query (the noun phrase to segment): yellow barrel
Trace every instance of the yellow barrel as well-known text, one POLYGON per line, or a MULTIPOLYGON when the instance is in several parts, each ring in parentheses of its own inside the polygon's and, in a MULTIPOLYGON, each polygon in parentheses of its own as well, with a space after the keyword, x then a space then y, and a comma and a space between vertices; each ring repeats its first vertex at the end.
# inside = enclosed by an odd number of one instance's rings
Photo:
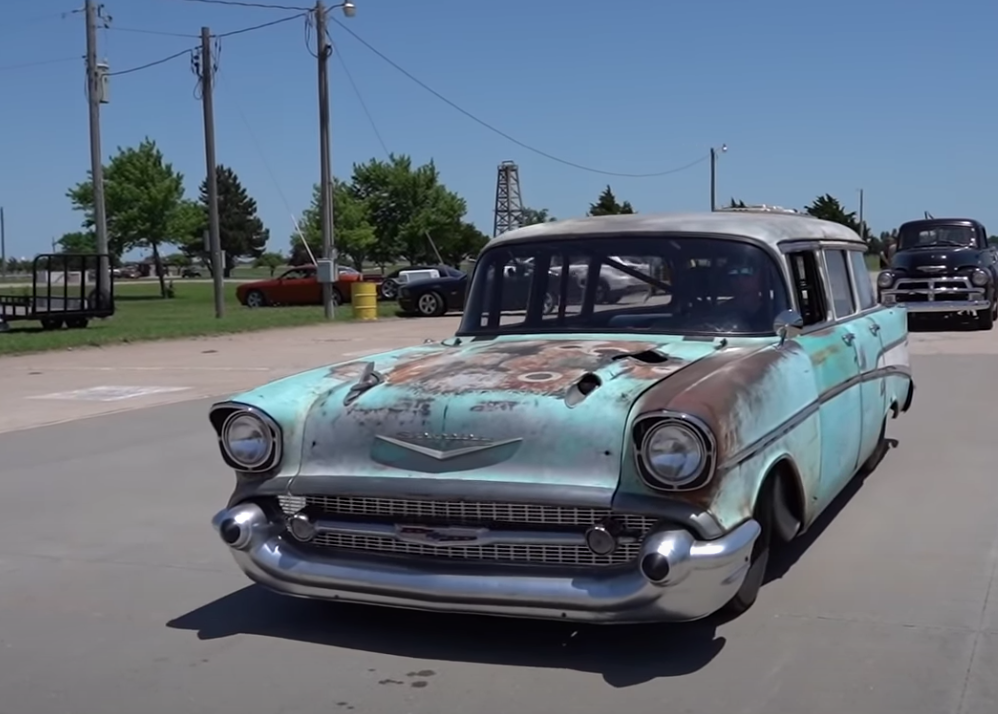
POLYGON ((355 318, 362 320, 377 320, 377 284, 373 282, 360 280, 352 283, 352 305, 355 318))

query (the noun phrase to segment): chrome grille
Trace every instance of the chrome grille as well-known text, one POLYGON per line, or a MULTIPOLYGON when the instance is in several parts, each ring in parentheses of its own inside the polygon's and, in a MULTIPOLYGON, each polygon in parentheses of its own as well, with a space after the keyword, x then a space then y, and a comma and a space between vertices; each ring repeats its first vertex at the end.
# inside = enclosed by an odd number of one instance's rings
POLYGON ((321 533, 310 543, 314 546, 419 557, 564 566, 609 566, 627 563, 637 557, 642 539, 659 521, 655 518, 630 514, 621 514, 600 508, 464 501, 438 501, 359 497, 317 496, 280 496, 279 500, 285 513, 290 515, 308 506, 330 516, 347 516, 383 522, 421 524, 432 522, 453 526, 472 525, 528 526, 563 529, 578 532, 607 519, 612 519, 637 541, 623 543, 609 556, 597 555, 584 546, 540 544, 497 544, 441 547, 401 541, 390 537, 329 533, 321 533))

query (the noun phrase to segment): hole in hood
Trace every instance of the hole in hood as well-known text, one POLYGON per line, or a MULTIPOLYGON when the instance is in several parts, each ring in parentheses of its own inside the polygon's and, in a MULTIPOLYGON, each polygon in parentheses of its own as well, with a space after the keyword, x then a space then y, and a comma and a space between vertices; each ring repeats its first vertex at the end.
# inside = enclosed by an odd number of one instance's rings
POLYGON ((565 397, 565 402, 567 406, 572 407, 576 406, 582 402, 586 397, 602 385, 602 381, 599 376, 591 372, 587 372, 580 377, 568 390, 565 397))
POLYGON ((657 350, 646 350, 641 352, 620 354, 614 356, 613 360, 626 359, 633 359, 650 364, 660 364, 668 361, 671 359, 669 355, 657 350))

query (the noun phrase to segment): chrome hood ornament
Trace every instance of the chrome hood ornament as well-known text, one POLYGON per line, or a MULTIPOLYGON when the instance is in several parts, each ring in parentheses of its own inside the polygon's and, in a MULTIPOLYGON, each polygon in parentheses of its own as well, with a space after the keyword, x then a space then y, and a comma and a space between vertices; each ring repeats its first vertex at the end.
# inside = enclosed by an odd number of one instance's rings
POLYGON ((492 440, 471 435, 449 434, 418 434, 402 433, 392 437, 378 434, 375 439, 437 460, 443 461, 521 442, 523 438, 518 438, 499 440, 492 440))

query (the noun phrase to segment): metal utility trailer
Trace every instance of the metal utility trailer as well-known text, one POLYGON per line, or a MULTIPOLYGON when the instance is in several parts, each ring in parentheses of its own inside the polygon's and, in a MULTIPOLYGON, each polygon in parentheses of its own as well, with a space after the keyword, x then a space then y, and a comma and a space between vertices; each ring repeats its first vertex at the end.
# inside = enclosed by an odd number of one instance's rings
POLYGON ((85 328, 91 319, 111 317, 115 310, 112 279, 106 286, 101 282, 99 267, 102 256, 98 254, 59 254, 41 254, 33 260, 31 288, 0 287, 0 330, 5 323, 29 320, 40 321, 44 330, 55 330, 64 327, 75 329, 85 328))

